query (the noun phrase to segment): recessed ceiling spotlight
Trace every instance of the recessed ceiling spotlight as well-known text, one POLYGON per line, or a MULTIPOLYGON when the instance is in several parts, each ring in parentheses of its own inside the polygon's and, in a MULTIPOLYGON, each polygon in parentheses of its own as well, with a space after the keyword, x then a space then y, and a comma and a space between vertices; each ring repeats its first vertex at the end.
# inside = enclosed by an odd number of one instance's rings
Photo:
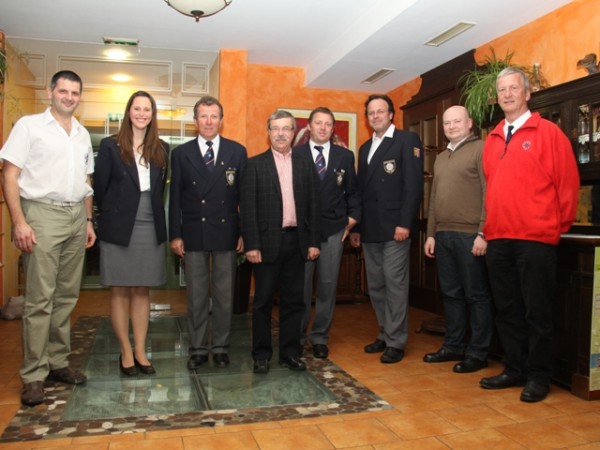
POLYGON ((425 43, 425 45, 430 46, 436 47, 441 45, 449 40, 466 31, 476 25, 475 23, 462 21, 436 36, 425 43))
POLYGON ((396 70, 394 69, 386 68, 382 68, 365 79, 360 82, 363 84, 373 84, 391 73, 392 73, 396 70))

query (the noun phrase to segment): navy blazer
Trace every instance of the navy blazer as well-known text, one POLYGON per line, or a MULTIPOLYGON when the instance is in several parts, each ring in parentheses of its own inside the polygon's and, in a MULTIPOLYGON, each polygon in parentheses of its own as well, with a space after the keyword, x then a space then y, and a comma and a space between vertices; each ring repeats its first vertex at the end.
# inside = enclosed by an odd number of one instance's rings
MULTIPOLYGON (((242 178, 242 188, 240 208, 245 251, 260 250, 263 262, 273 262, 279 254, 282 238, 283 204, 280 184, 272 150, 267 151, 249 159, 247 166, 242 178)), ((303 258, 307 258, 309 247, 320 248, 319 218, 320 204, 318 187, 319 179, 312 160, 303 155, 292 152, 293 187, 300 248, 303 258)))
POLYGON ((220 140, 215 167, 210 172, 203 159, 197 138, 181 145, 172 152, 171 163, 171 175, 169 205, 169 234, 171 239, 183 238, 185 251, 226 251, 235 250, 240 234, 239 208, 240 188, 240 181, 247 159, 246 149, 241 144, 220 136, 220 140))
MULTIPOLYGON (((320 225, 321 241, 325 242, 331 236, 337 233, 348 225, 348 218, 352 217, 358 222, 361 218, 361 203, 358 191, 354 154, 349 150, 340 146, 330 144, 326 173, 323 180, 319 180, 319 186, 321 206, 320 225)), ((309 142, 292 149, 293 151, 305 155, 314 161, 309 142)))
MULTIPOLYGON (((120 157, 119 148, 115 137, 107 137, 102 140, 95 164, 95 170, 93 176, 94 199, 99 210, 98 223, 98 238, 103 241, 123 246, 128 246, 134 226, 141 194, 138 170, 136 164, 125 164, 120 157)), ((164 206, 164 192, 167 170, 169 145, 165 142, 161 141, 165 154, 165 167, 157 167, 151 164, 150 169, 151 202, 153 211, 157 242, 161 243, 167 240, 167 233, 164 206)))
POLYGON ((395 129, 393 137, 385 137, 372 157, 371 162, 366 163, 372 140, 371 138, 359 148, 358 181, 362 199, 362 219, 359 227, 362 242, 386 242, 394 239, 395 227, 411 228, 411 237, 415 237, 417 220, 423 192, 424 166, 423 162, 424 156, 423 148, 419 136, 412 132, 395 129))

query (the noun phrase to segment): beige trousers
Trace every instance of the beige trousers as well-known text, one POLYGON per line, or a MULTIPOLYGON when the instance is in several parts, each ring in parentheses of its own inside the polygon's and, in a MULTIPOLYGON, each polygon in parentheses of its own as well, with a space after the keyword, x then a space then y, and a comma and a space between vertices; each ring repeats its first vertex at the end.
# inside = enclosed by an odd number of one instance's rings
POLYGON ((49 371, 67 366, 70 352, 70 317, 79 296, 86 243, 86 215, 83 202, 70 206, 59 206, 21 199, 22 208, 27 221, 34 231, 37 242, 34 246, 32 253, 23 253, 25 276, 25 302, 22 323, 23 355, 23 363, 20 373, 23 383, 45 380, 49 371))

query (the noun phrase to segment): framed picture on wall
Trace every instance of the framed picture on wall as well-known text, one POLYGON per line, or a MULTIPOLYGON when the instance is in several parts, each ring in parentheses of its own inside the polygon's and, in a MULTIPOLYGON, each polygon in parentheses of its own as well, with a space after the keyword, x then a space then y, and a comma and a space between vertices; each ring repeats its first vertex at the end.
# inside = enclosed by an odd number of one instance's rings
MULTIPOLYGON (((357 130, 356 117, 356 113, 346 113, 333 111, 335 118, 335 128, 333 137, 335 145, 336 144, 356 152, 356 134, 357 130)), ((278 109, 289 111, 296 119, 297 129, 293 143, 294 146, 302 144, 308 141, 309 137, 309 133, 307 127, 308 120, 311 110, 283 108, 278 109)))

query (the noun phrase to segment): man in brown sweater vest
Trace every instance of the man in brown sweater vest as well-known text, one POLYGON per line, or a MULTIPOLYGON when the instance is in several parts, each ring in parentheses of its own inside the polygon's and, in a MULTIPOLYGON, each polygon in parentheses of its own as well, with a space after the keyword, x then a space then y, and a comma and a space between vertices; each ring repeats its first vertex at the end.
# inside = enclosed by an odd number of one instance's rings
POLYGON ((446 323, 446 332, 443 345, 437 352, 425 354, 423 360, 429 363, 451 361, 460 361, 453 368, 454 372, 465 373, 477 371, 487 366, 487 356, 492 334, 492 306, 484 257, 487 246, 482 230, 485 218, 484 198, 486 185, 482 167, 483 142, 471 133, 472 121, 463 106, 452 106, 445 111, 443 117, 443 128, 449 143, 445 151, 437 156, 434 166, 434 175, 430 198, 427 234, 424 250, 426 256, 437 260, 438 273, 444 304, 446 323), (470 306, 470 342, 465 343, 468 313, 466 308, 470 306))

